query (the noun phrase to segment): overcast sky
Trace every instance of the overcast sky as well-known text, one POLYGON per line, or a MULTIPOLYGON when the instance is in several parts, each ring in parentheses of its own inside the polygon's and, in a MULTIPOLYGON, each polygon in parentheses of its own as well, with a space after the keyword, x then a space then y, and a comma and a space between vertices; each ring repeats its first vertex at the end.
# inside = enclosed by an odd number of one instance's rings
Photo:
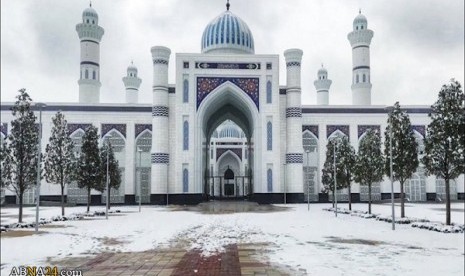
MULTIPOLYGON (((391 104, 399 100, 401 105, 430 105, 435 101, 440 87, 454 77, 463 84, 464 76, 464 0, 387 0, 383 1, 309 0, 231 0, 231 11, 247 23, 254 37, 256 54, 280 54, 280 84, 285 86, 285 70, 283 52, 289 48, 301 48, 304 53, 302 64, 302 94, 304 104, 316 104, 316 93, 313 84, 318 69, 323 62, 333 83, 330 90, 330 104, 351 104, 351 92, 352 54, 347 35, 352 29, 352 23, 360 8, 368 20, 368 28, 375 32, 370 48, 371 57, 372 104, 391 104)), ((82 11, 89 5, 89 1, 79 0, 1 0, 1 102, 14 102, 18 89, 25 87, 34 101, 59 102, 77 102, 80 55, 79 40, 74 26, 82 20, 82 11)), ((112 0, 95 0, 91 2, 99 15, 99 24, 105 31, 101 44, 101 102, 124 102, 125 94, 122 79, 132 59, 138 68, 142 82, 139 98, 140 103, 152 103, 152 65, 150 47, 157 45, 168 46, 172 51, 169 73, 169 83, 175 83, 174 65, 175 53, 200 53, 200 41, 204 29, 210 21, 225 10, 225 0, 142 0, 134 1, 112 0)))

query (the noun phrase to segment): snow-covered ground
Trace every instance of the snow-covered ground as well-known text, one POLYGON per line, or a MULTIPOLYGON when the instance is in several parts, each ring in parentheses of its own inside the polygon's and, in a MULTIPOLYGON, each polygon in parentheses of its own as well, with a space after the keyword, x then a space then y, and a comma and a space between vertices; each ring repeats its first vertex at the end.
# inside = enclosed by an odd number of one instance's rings
MULTIPOLYGON (((201 249, 207 255, 221 249, 225 244, 236 243, 265 242, 270 244, 270 251, 266 257, 270 262, 282 265, 287 265, 295 269, 305 269, 309 275, 464 275, 464 234, 447 234, 413 228, 409 225, 396 225, 396 230, 392 231, 389 223, 342 214, 336 218, 334 214, 321 209, 331 206, 327 204, 312 204, 308 212, 306 204, 294 205, 278 205, 289 209, 287 211, 275 212, 260 212, 217 214, 206 214, 190 211, 174 211, 172 207, 143 206, 140 214, 137 206, 111 207, 123 213, 111 215, 107 222, 103 216, 77 221, 55 222, 51 225, 62 225, 67 227, 41 228, 44 233, 22 237, 1 237, 1 253, 2 273, 9 273, 11 266, 28 264, 33 265, 46 264, 48 260, 72 256, 89 255, 107 251, 140 251, 175 245, 201 249)), ((445 204, 420 204, 406 203, 406 216, 444 222, 445 218, 445 204)), ((452 204, 452 222, 464 223, 464 202, 452 204)), ((1 208, 1 224, 15 222, 16 208, 1 208)), ((46 219, 61 213, 60 207, 41 207, 41 216, 46 219)), ((375 204, 372 208, 373 213, 389 215, 391 211, 389 204, 375 204)), ((25 221, 34 221, 34 208, 25 208, 25 221)), ((85 211, 85 207, 73 207, 66 210, 67 214, 77 213, 85 211)), ((352 209, 367 210, 367 204, 354 204, 352 209)), ((102 207, 92 207, 92 211, 102 211, 102 207)), ((347 208, 347 204, 339 204, 339 208, 347 208)), ((401 211, 397 205, 396 216, 401 211)))

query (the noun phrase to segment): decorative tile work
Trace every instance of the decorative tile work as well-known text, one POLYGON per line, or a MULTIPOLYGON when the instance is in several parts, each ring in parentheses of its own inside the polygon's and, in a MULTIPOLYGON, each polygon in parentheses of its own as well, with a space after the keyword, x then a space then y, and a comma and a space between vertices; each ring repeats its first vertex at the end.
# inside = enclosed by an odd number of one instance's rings
POLYGON ((350 136, 349 129, 349 125, 327 125, 327 139, 333 133, 338 130, 345 134, 347 137, 348 139, 350 136))
POLYGON ((152 153, 151 156, 151 163, 154 164, 169 164, 169 154, 167 153, 152 153))
POLYGON ((378 133, 379 136, 380 134, 380 125, 358 125, 358 138, 360 139, 361 136, 370 129, 371 129, 378 133))
POLYGON ((102 124, 101 135, 101 137, 103 137, 112 130, 116 130, 122 134, 125 139, 126 137, 126 124, 102 124))
POLYGON ((8 123, 2 123, 0 126, 0 132, 4 134, 5 138, 7 136, 8 132, 8 123))
POLYGON ((74 133, 76 130, 80 129, 84 131, 89 127, 93 125, 92 124, 80 123, 69 123, 67 124, 68 130, 70 135, 74 133))
POLYGON ((195 64, 195 68, 198 69, 235 69, 233 70, 240 69, 253 70, 257 70, 261 69, 261 67, 260 63, 223 63, 203 62, 196 62, 195 64))
POLYGON ((168 117, 169 115, 169 108, 165 106, 153 106, 152 109, 152 117, 162 116, 164 117, 168 117))
POLYGON ((286 65, 288 67, 294 67, 292 66, 300 67, 301 65, 301 63, 299 62, 287 62, 286 65))
POLYGON ((152 131, 152 124, 135 124, 135 138, 137 138, 143 131, 148 130, 152 131))
POLYGON ((319 129, 318 125, 302 125, 302 132, 306 131, 307 130, 309 131, 318 138, 319 138, 319 129))
POLYGON ((155 64, 159 64, 168 65, 168 61, 163 59, 154 59, 153 62, 154 66, 155 64))
POLYGON ((286 163, 298 163, 302 164, 303 162, 303 154, 299 153, 287 153, 286 156, 286 163))
POLYGON ((221 156, 222 155, 228 151, 230 151, 234 153, 234 154, 238 156, 238 157, 242 162, 242 149, 240 148, 217 148, 216 151, 216 161, 218 161, 221 156))
POLYGON ((222 84, 229 81, 237 86, 249 96, 253 101, 259 110, 259 78, 239 78, 217 77, 197 77, 197 110, 200 105, 202 101, 206 98, 208 94, 222 84))
POLYGON ((291 107, 286 109, 286 118, 293 117, 302 117, 302 109, 299 107, 291 107))
POLYGON ((425 126, 423 125, 413 125, 412 124, 411 129, 416 131, 423 136, 424 139, 425 135, 425 126))

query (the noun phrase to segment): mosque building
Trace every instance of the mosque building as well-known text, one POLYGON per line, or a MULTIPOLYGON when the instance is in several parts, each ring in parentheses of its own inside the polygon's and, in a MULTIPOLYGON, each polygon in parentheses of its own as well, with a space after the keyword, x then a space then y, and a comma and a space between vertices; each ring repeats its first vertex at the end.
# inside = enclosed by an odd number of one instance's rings
MULTIPOLYGON (((332 196, 322 192, 321 173, 328 141, 336 137, 346 136, 357 151, 359 141, 369 128, 379 131, 383 139, 387 121, 386 107, 371 105, 372 85, 370 75, 370 46, 374 33, 369 27, 367 19, 361 12, 354 18, 352 31, 347 36, 352 52, 352 105, 330 105, 331 82, 329 71, 322 66, 315 75, 314 87, 303 87, 304 91, 315 94, 317 105, 302 105, 301 72, 303 49, 284 50, 285 64, 280 64, 278 54, 256 54, 254 38, 248 24, 231 11, 228 2, 226 10, 207 24, 200 39, 201 53, 176 53, 173 57, 169 48, 162 46, 152 46, 153 80, 140 80, 135 64, 130 63, 122 80, 127 102, 122 104, 100 102, 100 89, 105 83, 100 74, 100 45, 105 33, 95 9, 89 6, 82 12, 82 21, 75 26, 80 42, 79 103, 47 103, 42 115, 43 127, 42 150, 45 151, 52 125, 51 119, 60 109, 66 116, 70 135, 75 143, 75 150, 79 153, 84 130, 91 125, 97 126, 102 143, 107 139, 111 140, 122 174, 122 183, 119 189, 111 191, 111 203, 135 204, 139 195, 144 204, 192 204, 212 199, 249 200, 261 203, 298 202, 327 202, 332 196), (142 103, 138 100, 139 88, 142 81, 152 81, 153 103, 142 103), (175 84, 168 84, 168 66, 175 66, 175 84), (279 84, 279 66, 286 66, 286 84, 279 84)), ((444 181, 433 176, 426 176, 421 165, 405 186, 406 197, 411 201, 439 200, 445 197, 444 181)), ((418 144, 418 152, 423 155, 423 140, 428 122, 429 106, 403 106, 409 115, 418 144)), ((87 192, 71 182, 66 188, 67 203, 87 204, 87 192)), ((43 181, 41 187, 41 201, 59 201, 61 187, 43 181)), ((389 178, 374 184, 372 191, 374 201, 389 198, 391 192, 389 178)), ((4 139, 11 128, 11 103, 1 104, 1 135, 4 139)), ((464 198, 464 175, 451 182, 451 199, 464 198)), ((355 201, 368 201, 368 189, 353 182, 351 198, 355 201)), ((106 201, 106 195, 93 190, 91 200, 96 205, 106 201)), ((6 203, 16 203, 15 194, 7 190, 2 194, 6 203)), ((25 203, 34 203, 34 192, 32 188, 25 196, 25 203)), ((338 193, 339 200, 347 200, 349 195, 346 188, 338 193)), ((395 183, 395 194, 400 192, 399 184, 395 183)))

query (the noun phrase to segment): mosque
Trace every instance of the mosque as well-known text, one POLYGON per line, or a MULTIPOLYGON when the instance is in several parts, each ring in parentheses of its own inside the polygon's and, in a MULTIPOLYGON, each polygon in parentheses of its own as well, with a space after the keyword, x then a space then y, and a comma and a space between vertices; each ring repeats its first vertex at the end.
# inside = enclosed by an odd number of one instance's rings
MULTIPOLYGON (((111 203, 135 204, 140 198, 143 204, 193 204, 212 199, 249 200, 261 203, 298 202, 327 202, 332 196, 322 192, 321 175, 327 142, 336 137, 347 136, 356 150, 360 140, 368 129, 379 130, 382 136, 387 122, 386 106, 371 106, 372 84, 370 78, 370 46, 374 33, 369 28, 367 18, 360 12, 353 21, 353 29, 347 36, 352 52, 352 84, 352 106, 329 105, 331 81, 327 70, 323 67, 316 72, 314 86, 317 105, 301 105, 301 61, 303 53, 301 49, 284 50, 285 64, 279 64, 279 55, 256 54, 254 50, 255 41, 251 31, 246 23, 231 11, 227 2, 226 10, 207 24, 200 40, 201 52, 197 54, 177 53, 172 58, 170 48, 155 45, 151 49, 153 68, 153 103, 140 103, 138 99, 139 88, 142 81, 138 76, 138 70, 132 63, 127 69, 127 75, 122 78, 125 89, 126 104, 100 103, 100 86, 106 81, 100 79, 100 43, 104 35, 104 28, 99 25, 99 16, 93 7, 86 8, 82 14, 82 21, 75 26, 81 45, 80 52, 79 103, 48 103, 43 112, 43 152, 50 136, 52 116, 60 109, 65 115, 76 152, 80 151, 82 137, 87 126, 93 125, 98 128, 102 143, 107 139, 111 140, 122 174, 121 188, 111 190, 111 203), (168 66, 176 68, 175 84, 168 84, 168 66), (279 84, 279 66, 286 66, 286 84, 279 84)), ((421 165, 406 185, 406 197, 411 201, 442 200, 445 196, 444 181, 425 174, 421 165)), ((429 106, 406 106, 419 147, 418 152, 423 155, 423 140, 428 122, 429 106)), ((337 196, 339 200, 346 201, 350 195, 354 202, 368 200, 368 192, 366 187, 353 182, 351 195, 344 189, 337 196)), ((67 203, 87 204, 86 191, 77 187, 76 183, 70 183, 66 189, 67 203)), ((41 201, 59 201, 60 187, 43 181, 41 187, 41 201)), ((391 192, 389 178, 373 185, 373 200, 389 199, 391 192)), ((11 103, 1 104, 1 136, 5 138, 11 125, 11 103)), ((451 182, 451 199, 464 198, 464 175, 451 182)), ((94 205, 106 202, 106 195, 93 190, 91 200, 94 205)), ((8 203, 17 203, 16 195, 7 190, 2 192, 2 199, 8 203)), ((29 190, 24 198, 25 203, 34 203, 34 190, 29 190)), ((395 193, 400 193, 399 183, 395 183, 395 193)), ((312 87, 303 87, 310 92, 312 87)))

